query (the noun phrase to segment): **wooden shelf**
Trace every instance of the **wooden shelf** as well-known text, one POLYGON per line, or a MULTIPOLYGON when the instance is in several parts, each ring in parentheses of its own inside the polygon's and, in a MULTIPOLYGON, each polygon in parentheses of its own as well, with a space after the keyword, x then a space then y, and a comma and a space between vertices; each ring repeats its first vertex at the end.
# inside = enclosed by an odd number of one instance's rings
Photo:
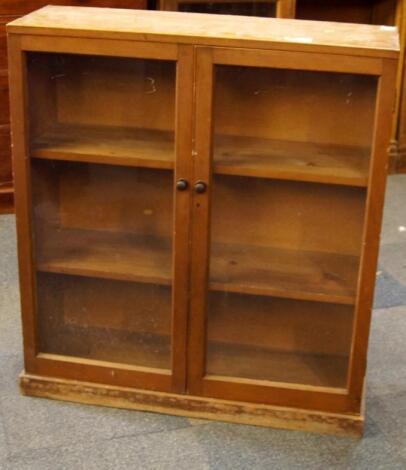
POLYGON ((260 347, 256 348, 243 345, 232 345, 209 341, 207 352, 207 374, 231 377, 299 384, 316 386, 345 388, 348 368, 348 356, 307 354, 298 352, 283 352, 260 347))
POLYGON ((92 341, 88 357, 98 360, 115 362, 123 364, 131 364, 135 366, 146 367, 158 369, 166 369, 170 373, 171 363, 171 340, 169 336, 166 337, 149 334, 130 334, 124 331, 121 335, 114 331, 110 331, 95 329, 90 331, 94 336, 94 340, 92 341), (110 345, 115 342, 114 348, 110 345), (113 336, 116 341, 111 341, 113 336))
POLYGON ((34 141, 31 150, 31 156, 36 158, 120 165, 164 169, 173 169, 175 156, 174 143, 174 133, 156 130, 119 128, 104 126, 86 126, 58 125, 43 134, 34 141))
MULTIPOLYGON (((236 136, 216 136, 214 148, 214 172, 222 174, 338 184, 365 187, 368 182, 369 151, 365 148, 310 143, 292 142, 236 136)), ((36 158, 145 167, 150 168, 174 169, 174 134, 170 132, 141 129, 116 128, 104 126, 65 126, 59 125, 44 133, 33 142, 31 156, 36 158)))
MULTIPOLYGON (((321 354, 314 354, 298 351, 292 352, 275 350, 261 346, 256 347, 251 345, 233 344, 209 340, 207 351, 207 374, 240 378, 329 387, 345 388, 348 366, 348 357, 343 355, 321 354)), ((49 337, 45 347, 48 353, 60 354, 134 365, 162 369, 170 369, 171 342, 169 335, 159 335, 152 333, 131 332, 124 328, 97 327, 92 325, 80 326, 69 323, 59 327, 49 337), (86 336, 86 343, 77 339, 86 336)))
POLYGON ((106 328, 84 327, 70 325, 65 328, 59 328, 49 340, 46 348, 48 353, 59 354, 70 356, 122 364, 130 364, 136 366, 170 370, 171 340, 169 336, 160 336, 148 333, 142 334, 129 332, 124 330, 120 331, 106 328), (78 341, 78 338, 87 338, 84 342, 78 341))
POLYGON ((354 256, 326 253, 234 244, 213 244, 211 259, 210 289, 215 290, 306 300, 310 300, 346 304, 353 304, 355 300, 358 268, 358 258, 354 256))
POLYGON ((341 146, 301 142, 294 142, 235 136, 216 136, 214 143, 214 171, 220 174, 246 176, 314 182, 355 186, 367 186, 368 180, 369 152, 368 148, 341 146))
POLYGON ((10 214, 14 212, 14 188, 12 182, 9 182, 0 184, 0 214, 10 214))
POLYGON ((13 194, 14 192, 14 190, 12 182, 7 182, 9 183, 0 183, 0 195, 6 195, 13 194))
POLYGON ((169 239, 149 237, 140 237, 132 234, 72 229, 55 231, 48 237, 46 245, 39 257, 37 266, 40 271, 121 280, 167 285, 171 285, 171 243, 169 239))
MULTIPOLYGON (((355 299, 358 259, 353 256, 243 245, 213 244, 212 248, 210 289, 221 291, 346 304, 353 304, 355 299)), ((167 285, 171 285, 171 243, 169 239, 136 236, 131 234, 70 229, 55 231, 49 239, 38 261, 38 270, 49 272, 167 285)))

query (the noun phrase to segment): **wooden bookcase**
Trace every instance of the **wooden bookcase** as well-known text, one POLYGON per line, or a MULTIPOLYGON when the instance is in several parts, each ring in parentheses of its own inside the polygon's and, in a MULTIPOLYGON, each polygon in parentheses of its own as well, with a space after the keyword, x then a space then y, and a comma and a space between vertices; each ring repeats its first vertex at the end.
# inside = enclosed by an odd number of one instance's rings
POLYGON ((25 358, 25 370, 20 379, 23 394, 264 425, 358 435, 362 432, 364 378, 384 192, 398 50, 397 33, 392 29, 373 26, 257 18, 219 17, 171 12, 143 12, 65 7, 46 7, 8 25, 19 257, 25 358))

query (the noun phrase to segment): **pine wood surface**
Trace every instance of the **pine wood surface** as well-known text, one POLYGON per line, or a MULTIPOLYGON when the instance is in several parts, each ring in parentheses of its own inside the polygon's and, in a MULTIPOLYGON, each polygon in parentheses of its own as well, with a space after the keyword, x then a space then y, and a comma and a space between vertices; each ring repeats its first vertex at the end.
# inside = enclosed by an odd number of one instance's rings
POLYGON ((20 385, 23 394, 32 396, 121 408, 134 409, 207 419, 212 419, 238 423, 317 432, 358 437, 362 435, 364 420, 363 413, 353 414, 347 413, 339 414, 269 406, 191 396, 182 396, 114 386, 108 386, 91 383, 78 384, 75 380, 42 377, 24 373, 20 376, 20 385))
POLYGON ((261 295, 271 295, 282 297, 350 304, 354 303, 358 261, 357 257, 339 254, 293 250, 288 250, 278 247, 266 247, 235 244, 212 244, 210 274, 210 289, 261 295))
POLYGON ((341 146, 337 145, 264 139, 236 136, 214 136, 214 172, 220 174, 263 177, 292 180, 363 186, 367 185, 369 154, 367 148, 341 146))
MULTIPOLYGON (((37 206, 50 209, 54 207, 45 202, 60 193, 63 214, 38 212, 39 217, 65 224, 61 229, 44 226, 37 236, 45 239, 39 260, 41 269, 71 273, 104 276, 121 279, 138 279, 152 275, 156 282, 167 283, 170 276, 170 218, 163 218, 163 213, 170 215, 170 207, 151 186, 156 182, 163 188, 172 184, 170 175, 153 176, 150 172, 144 176, 137 171, 132 174, 127 170, 107 167, 94 168, 92 181, 94 187, 83 190, 87 180, 86 171, 67 167, 62 173, 61 188, 57 190, 41 189, 40 181, 58 181, 59 172, 45 173, 43 164, 36 180, 37 206), (133 216, 123 220, 118 217, 125 205, 116 206, 124 192, 131 198, 134 214, 143 214, 145 210, 142 200, 130 190, 135 183, 143 192, 150 208, 141 219, 133 216), (92 210, 93 206, 107 208, 111 204, 102 190, 106 183, 116 202, 102 218, 92 210), (88 230, 70 230, 68 226, 88 228, 88 230), (155 235, 149 229, 152 221, 155 235), (103 233, 107 226, 111 230, 103 233)), ((234 230, 234 212, 229 205, 233 199, 238 199, 237 193, 218 193, 221 203, 216 219, 222 223, 216 230, 218 241, 214 238, 212 250, 212 287, 228 291, 287 296, 350 304, 354 302, 358 260, 351 252, 356 253, 357 238, 351 245, 338 243, 335 254, 328 251, 332 249, 330 238, 323 234, 326 229, 318 214, 313 222, 307 222, 308 214, 304 213, 301 231, 308 225, 314 225, 315 233, 322 238, 314 245, 309 237, 306 246, 286 236, 293 219, 297 223, 296 210, 305 211, 320 197, 337 207, 332 219, 337 220, 338 211, 343 211, 343 238, 359 230, 358 220, 362 201, 354 190, 343 188, 343 192, 322 186, 315 188, 303 200, 305 186, 293 187, 281 182, 279 192, 274 181, 261 199, 265 205, 262 212, 269 215, 251 236, 245 234, 245 245, 234 230), (279 213, 282 207, 280 201, 275 214, 272 206, 266 206, 267 199, 286 199, 288 193, 293 201, 285 203, 292 207, 292 215, 282 218, 279 213), (297 207, 296 194, 302 196, 302 207, 297 207), (323 239, 326 251, 317 251, 323 239), (354 211, 352 216, 346 207, 349 203, 354 211), (272 231, 267 230, 270 222, 274 227, 272 231), (347 191, 348 202, 343 198, 347 191), (300 259, 300 269, 295 268, 300 259), (355 225, 349 224, 350 216, 355 225), (276 221, 281 228, 276 229, 276 221)), ((250 212, 254 217, 253 221, 264 216, 253 212, 251 206, 240 205, 237 212, 247 218, 250 212)), ((261 186, 255 184, 252 188, 257 194, 261 186)), ((332 228, 337 237, 337 228, 332 228)))
POLYGON ((95 231, 70 229, 56 232, 54 237, 50 238, 45 245, 43 259, 39 259, 38 268, 43 271, 70 274, 85 275, 91 277, 128 280, 147 283, 156 283, 166 285, 171 284, 171 244, 169 239, 155 238, 148 236, 141 237, 136 235, 115 233, 107 234, 95 231))
POLYGON ((236 378, 249 378, 259 380, 308 385, 345 388, 348 363, 348 358, 344 356, 320 355, 278 351, 257 347, 243 346, 238 344, 210 343, 209 341, 207 355, 207 374, 236 378))
POLYGON ((399 47, 398 36, 395 27, 382 27, 370 25, 357 25, 329 22, 319 22, 319 27, 315 28, 314 22, 308 21, 283 20, 270 18, 253 18, 195 14, 191 13, 144 11, 129 11, 117 9, 106 9, 48 6, 9 24, 6 29, 11 33, 66 35, 69 30, 69 36, 97 37, 102 34, 104 38, 139 39, 161 42, 175 42, 207 44, 226 45, 233 41, 234 46, 277 48, 283 45, 287 49, 325 51, 355 55, 362 54, 370 56, 396 58, 399 47))
MULTIPOLYGON (((219 174, 260 177, 361 186, 367 186, 369 154, 367 148, 313 143, 252 138, 241 136, 220 136, 215 136, 214 153, 214 171, 219 174)), ((174 137, 172 132, 166 131, 124 128, 114 128, 106 126, 87 126, 61 125, 43 133, 34 141, 31 152, 33 157, 46 159, 114 164, 118 165, 168 169, 174 168, 174 137)))
POLYGON ((174 138, 173 132, 155 130, 122 128, 116 128, 109 126, 87 126, 61 125, 42 134, 34 141, 31 153, 33 157, 55 160, 78 161, 93 163, 106 163, 118 165, 152 168, 173 169, 175 165, 174 138))
MULTIPOLYGON (((355 256, 266 247, 232 244, 214 244, 212 250, 210 289, 231 292, 264 295, 347 304, 354 304, 358 261, 355 256)), ((66 229, 45 233, 46 241, 42 250, 43 254, 38 261, 38 269, 42 271, 140 282, 167 285, 171 283, 171 239, 155 238, 150 235, 141 237, 130 233, 106 233, 99 231, 66 229)))

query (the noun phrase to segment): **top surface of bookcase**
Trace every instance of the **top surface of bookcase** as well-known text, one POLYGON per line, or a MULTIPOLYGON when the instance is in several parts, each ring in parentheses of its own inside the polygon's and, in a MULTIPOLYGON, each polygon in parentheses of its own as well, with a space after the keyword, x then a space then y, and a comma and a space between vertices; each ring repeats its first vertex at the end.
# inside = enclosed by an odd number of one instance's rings
POLYGON ((321 52, 349 55, 359 55, 379 57, 397 57, 399 48, 398 33, 396 27, 341 23, 234 16, 173 12, 75 7, 47 6, 8 24, 7 29, 9 33, 67 36, 91 38, 108 38, 158 42, 174 42, 187 44, 244 47, 321 52))

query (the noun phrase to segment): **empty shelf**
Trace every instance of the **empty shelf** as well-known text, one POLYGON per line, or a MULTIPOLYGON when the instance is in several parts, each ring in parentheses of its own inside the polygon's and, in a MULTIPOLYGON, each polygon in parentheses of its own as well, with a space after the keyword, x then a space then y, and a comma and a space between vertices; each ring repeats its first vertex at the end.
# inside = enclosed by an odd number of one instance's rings
POLYGON ((366 186, 368 182, 369 150, 365 148, 303 142, 294 142, 236 136, 216 136, 214 143, 214 172, 221 174, 269 178, 358 186, 366 186))
MULTIPOLYGON (((358 258, 354 256, 329 253, 305 251, 247 245, 223 244, 213 243, 210 273, 210 289, 220 291, 347 304, 353 304, 355 300, 356 285, 358 269, 358 258)), ((142 237, 133 234, 73 229, 64 229, 52 231, 38 258, 38 267, 40 271, 150 283, 165 285, 171 285, 172 248, 170 239, 154 237, 142 237)))
POLYGON ((137 236, 133 234, 72 229, 56 230, 50 234, 44 247, 40 252, 38 259, 38 267, 40 271, 131 281, 167 285, 171 285, 171 278, 172 252, 170 239, 137 236))
POLYGON ((260 380, 267 380, 277 382, 293 383, 306 385, 345 388, 346 384, 348 365, 348 356, 305 354, 298 352, 290 352, 276 351, 271 349, 250 347, 239 345, 229 345, 209 341, 207 353, 207 374, 222 376, 260 380))
POLYGON ((148 168, 173 169, 175 156, 174 145, 174 133, 156 130, 121 128, 102 126, 90 126, 58 125, 43 134, 34 141, 31 150, 31 156, 36 158, 108 164, 127 166, 139 166, 148 168))
POLYGON ((354 256, 320 252, 306 251, 248 245, 213 243, 212 247, 210 275, 210 289, 215 290, 307 300, 347 304, 351 304, 355 302, 358 268, 358 258, 354 256))

